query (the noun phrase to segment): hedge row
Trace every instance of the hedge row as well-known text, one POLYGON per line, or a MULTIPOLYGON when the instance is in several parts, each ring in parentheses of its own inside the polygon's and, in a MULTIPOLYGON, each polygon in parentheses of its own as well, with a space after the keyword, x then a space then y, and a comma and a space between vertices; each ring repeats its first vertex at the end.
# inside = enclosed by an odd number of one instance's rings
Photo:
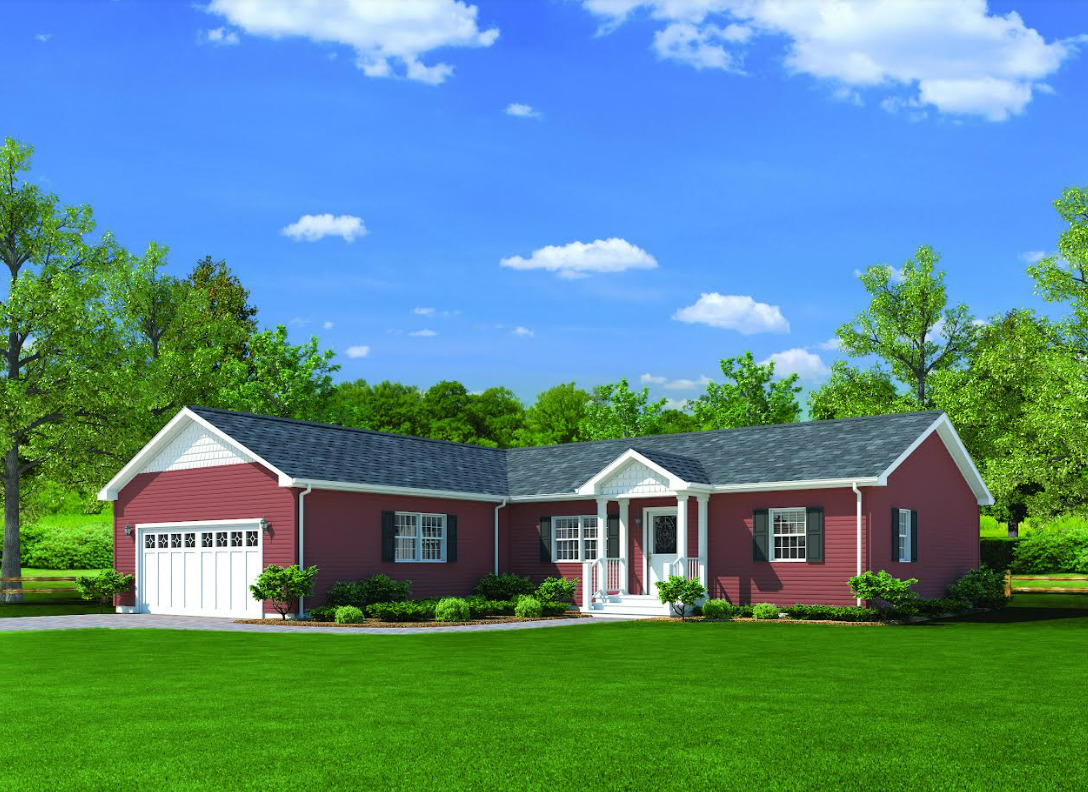
POLYGON ((71 523, 56 522, 48 518, 22 527, 20 534, 21 550, 20 554, 21 566, 29 568, 57 570, 98 569, 111 568, 113 564, 111 523, 98 516, 91 515, 71 523))
MULTIPOLYGON (((430 621, 436 619, 436 610, 441 600, 431 599, 372 603, 363 608, 367 617, 385 622, 415 622, 430 621)), ((499 616, 515 616, 519 600, 487 600, 481 597, 463 598, 468 608, 468 618, 473 620, 499 616)), ((334 621, 337 608, 342 606, 325 605, 309 609, 310 616, 317 621, 334 621)), ((569 603, 539 602, 543 616, 562 616, 570 609, 569 603)))

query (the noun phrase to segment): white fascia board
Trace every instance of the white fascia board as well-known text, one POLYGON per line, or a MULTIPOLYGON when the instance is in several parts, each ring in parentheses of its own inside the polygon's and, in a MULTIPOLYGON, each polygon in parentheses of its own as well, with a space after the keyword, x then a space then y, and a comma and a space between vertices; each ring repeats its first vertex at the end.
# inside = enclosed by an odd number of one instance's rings
POLYGON ((774 482, 763 482, 748 484, 717 485, 713 487, 713 493, 732 493, 759 492, 783 490, 827 489, 844 488, 849 488, 855 485, 859 487, 868 486, 883 486, 882 482, 876 477, 802 480, 774 482))
POLYGON ((315 490, 327 490, 375 494, 398 495, 429 498, 439 498, 496 503, 511 499, 502 496, 477 493, 384 485, 379 485, 298 478, 287 478, 279 483, 283 487, 302 488, 311 487, 315 490))
POLYGON ((631 493, 607 496, 582 494, 577 492, 535 495, 512 496, 507 499, 510 503, 570 502, 574 501, 595 500, 599 498, 606 498, 610 501, 633 501, 643 499, 656 499, 683 496, 708 496, 717 490, 709 485, 691 485, 686 489, 678 491, 672 490, 662 492, 642 493, 631 493))
POLYGON ((915 450, 934 432, 938 434, 963 477, 975 495, 979 506, 993 505, 995 501, 970 455, 947 415, 942 413, 879 477, 880 485, 886 487, 888 479, 915 450))
POLYGON ((692 485, 680 478, 670 471, 633 449, 628 449, 620 455, 576 490, 578 494, 588 497, 595 497, 597 485, 628 462, 634 460, 666 478, 669 483, 669 488, 674 491, 685 490, 697 485, 692 485))
POLYGON ((183 408, 115 475, 97 495, 98 500, 116 500, 121 489, 138 474, 160 449, 172 440, 175 435, 182 430, 187 423, 195 423, 226 443, 231 447, 256 461, 277 475, 281 487, 290 478, 277 468, 212 424, 187 408, 183 408))
POLYGON ((133 526, 138 530, 156 530, 174 528, 187 528, 224 527, 239 527, 259 525, 264 518, 257 517, 255 518, 215 520, 183 521, 177 521, 150 523, 137 523, 133 526))

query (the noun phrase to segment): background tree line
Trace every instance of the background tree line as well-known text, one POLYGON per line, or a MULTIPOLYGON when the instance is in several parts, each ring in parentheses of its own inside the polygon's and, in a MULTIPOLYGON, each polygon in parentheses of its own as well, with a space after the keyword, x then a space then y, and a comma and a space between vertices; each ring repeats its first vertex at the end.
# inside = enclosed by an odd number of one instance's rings
MULTIPOLYGON (((678 410, 621 380, 586 390, 569 381, 547 389, 527 407, 505 386, 472 393, 459 381, 442 381, 426 389, 403 383, 332 382, 338 367, 316 338, 292 345, 284 325, 262 330, 248 291, 224 262, 204 257, 184 279, 166 274, 167 248, 153 244, 139 255, 126 251, 109 233, 98 233, 90 206, 67 206, 28 179, 33 149, 9 138, 0 149, 0 259, 9 273, 0 289, 0 421, 4 514, 3 576, 18 575, 20 514, 78 495, 86 500, 184 404, 199 404, 498 447, 524 446, 791 422, 803 419, 797 374, 776 378, 773 363, 758 364, 750 352, 720 360, 722 378, 678 410)), ((1067 226, 1058 241, 1058 253, 1028 267, 1037 295, 1065 309, 1056 321, 1019 307, 980 322, 963 303, 950 304, 936 251, 923 245, 900 269, 875 264, 860 275, 870 306, 836 331, 841 350, 852 361, 835 363, 828 381, 808 396, 808 418, 828 419, 927 409, 947 410, 998 501, 994 516, 1011 521, 1083 510, 1088 496, 1088 192, 1070 187, 1054 205, 1067 226)))

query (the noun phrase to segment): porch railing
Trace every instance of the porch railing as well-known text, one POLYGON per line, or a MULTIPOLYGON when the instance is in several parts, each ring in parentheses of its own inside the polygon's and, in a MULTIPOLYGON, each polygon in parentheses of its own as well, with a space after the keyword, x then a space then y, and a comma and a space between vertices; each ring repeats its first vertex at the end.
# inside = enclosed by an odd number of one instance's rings
POLYGON ((681 557, 674 562, 672 568, 672 574, 692 580, 702 580, 701 558, 695 557, 681 557))

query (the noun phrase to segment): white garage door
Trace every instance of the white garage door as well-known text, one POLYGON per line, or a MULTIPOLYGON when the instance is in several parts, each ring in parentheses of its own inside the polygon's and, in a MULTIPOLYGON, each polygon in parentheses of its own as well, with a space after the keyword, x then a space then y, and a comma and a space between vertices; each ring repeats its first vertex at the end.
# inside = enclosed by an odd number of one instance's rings
POLYGON ((136 585, 137 611, 147 613, 261 618, 263 605, 252 597, 249 587, 261 573, 262 547, 262 532, 257 522, 242 523, 154 526, 141 527, 138 539, 141 555, 136 585))

